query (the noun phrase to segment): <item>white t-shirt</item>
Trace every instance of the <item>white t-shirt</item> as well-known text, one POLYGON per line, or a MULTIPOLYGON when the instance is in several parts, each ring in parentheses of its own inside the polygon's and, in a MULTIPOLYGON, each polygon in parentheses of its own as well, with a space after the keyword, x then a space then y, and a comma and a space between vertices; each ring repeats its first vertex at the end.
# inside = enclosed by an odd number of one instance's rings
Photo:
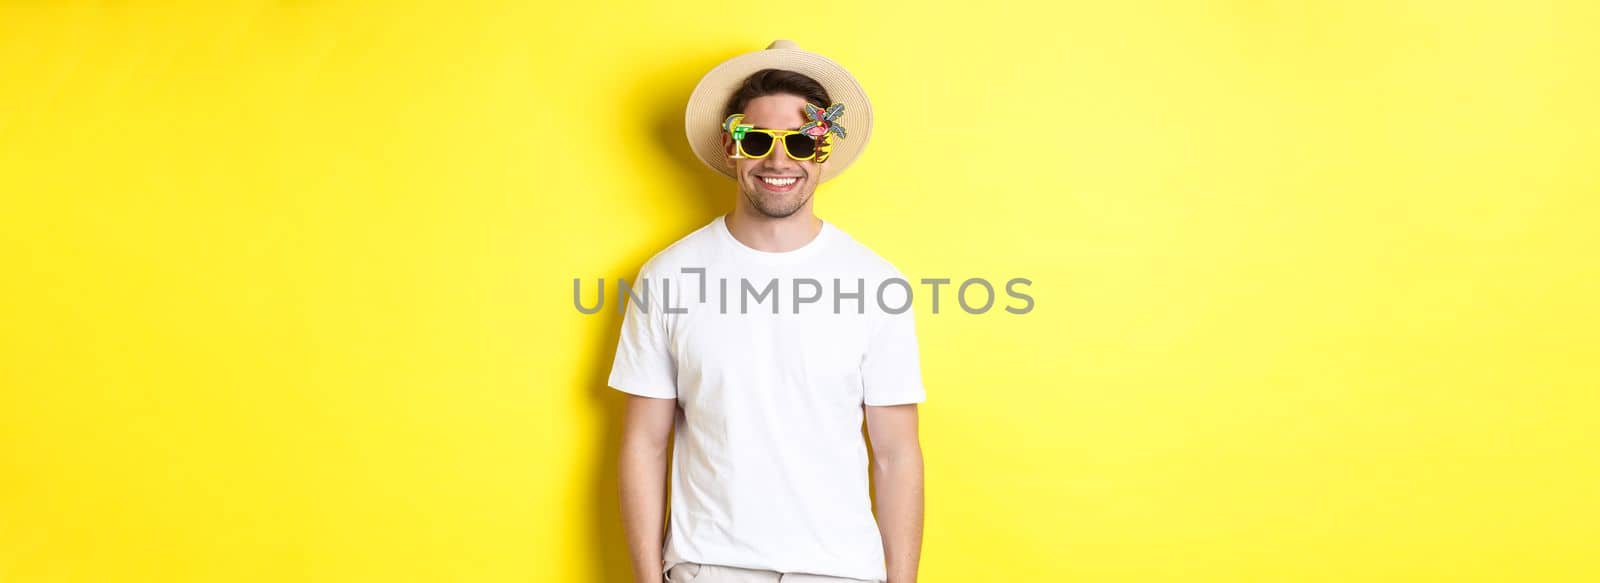
POLYGON ((678 400, 670 478, 670 521, 664 551, 665 567, 685 562, 873 580, 886 579, 882 543, 869 498, 868 459, 862 432, 864 406, 907 404, 924 401, 909 282, 889 263, 827 221, 813 240, 797 250, 776 253, 755 250, 734 239, 720 216, 649 259, 632 285, 632 296, 643 302, 629 302, 608 385, 630 394, 678 400))

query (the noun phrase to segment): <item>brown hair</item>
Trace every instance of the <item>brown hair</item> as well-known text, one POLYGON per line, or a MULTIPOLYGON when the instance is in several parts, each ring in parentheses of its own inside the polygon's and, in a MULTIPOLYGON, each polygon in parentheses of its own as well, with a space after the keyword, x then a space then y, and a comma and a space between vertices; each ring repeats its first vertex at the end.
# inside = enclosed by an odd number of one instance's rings
POLYGON ((749 101, 759 97, 778 94, 792 94, 803 98, 817 107, 828 107, 831 102, 829 95, 824 87, 811 77, 793 71, 777 69, 763 69, 748 76, 730 98, 725 108, 724 117, 743 112, 749 101))

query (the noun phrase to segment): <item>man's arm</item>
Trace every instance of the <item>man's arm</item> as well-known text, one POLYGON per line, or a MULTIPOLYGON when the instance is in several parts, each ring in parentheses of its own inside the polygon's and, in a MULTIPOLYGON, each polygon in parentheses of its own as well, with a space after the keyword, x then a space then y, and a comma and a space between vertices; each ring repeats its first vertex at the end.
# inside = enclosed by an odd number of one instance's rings
POLYGON ((659 583, 663 580, 662 561, 663 523, 665 503, 665 479, 668 463, 667 450, 676 410, 676 399, 659 399, 628 395, 624 431, 619 456, 619 480, 623 526, 631 553, 636 583, 659 583))
POLYGON ((866 406, 866 422, 873 453, 872 475, 875 486, 877 516, 885 553, 888 583, 915 583, 922 537, 924 503, 923 482, 923 461, 918 435, 917 405, 913 404, 888 406, 866 406))

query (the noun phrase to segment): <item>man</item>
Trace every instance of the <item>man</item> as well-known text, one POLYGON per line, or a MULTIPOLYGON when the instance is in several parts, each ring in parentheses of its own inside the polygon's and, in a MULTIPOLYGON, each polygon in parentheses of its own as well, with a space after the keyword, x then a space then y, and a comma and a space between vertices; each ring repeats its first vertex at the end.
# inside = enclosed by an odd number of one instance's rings
POLYGON ((685 122, 691 145, 702 160, 738 182, 734 208, 650 258, 633 283, 609 385, 629 394, 620 458, 621 508, 638 583, 859 582, 913 583, 920 554, 923 504, 922 459, 917 433, 917 404, 924 399, 908 283, 895 267, 813 212, 813 191, 853 162, 871 134, 871 109, 861 88, 841 66, 780 40, 765 50, 735 57, 710 71, 691 95, 685 122), (863 418, 873 453, 870 467, 878 509, 874 519, 863 418), (670 480, 671 512, 664 541, 662 521, 666 482, 670 480), (670 476, 667 453, 673 435, 670 476))

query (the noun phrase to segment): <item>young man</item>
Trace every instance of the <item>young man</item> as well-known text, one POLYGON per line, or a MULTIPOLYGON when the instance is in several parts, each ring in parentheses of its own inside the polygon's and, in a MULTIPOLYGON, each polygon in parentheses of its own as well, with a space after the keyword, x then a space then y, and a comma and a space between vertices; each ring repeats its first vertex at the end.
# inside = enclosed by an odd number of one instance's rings
POLYGON ((924 401, 909 285, 895 267, 813 212, 813 191, 853 162, 870 136, 871 109, 859 85, 840 65, 779 40, 767 49, 733 58, 709 72, 691 96, 685 121, 691 144, 701 159, 739 184, 734 208, 650 258, 635 281, 608 384, 629 394, 620 458, 621 510, 638 583, 825 582, 914 583, 921 544, 923 489, 916 403, 924 401), (863 418, 870 440, 878 516, 873 515, 863 418), (662 522, 668 480, 672 507, 664 541, 662 522), (673 436, 670 475, 667 455, 669 434, 673 436))

